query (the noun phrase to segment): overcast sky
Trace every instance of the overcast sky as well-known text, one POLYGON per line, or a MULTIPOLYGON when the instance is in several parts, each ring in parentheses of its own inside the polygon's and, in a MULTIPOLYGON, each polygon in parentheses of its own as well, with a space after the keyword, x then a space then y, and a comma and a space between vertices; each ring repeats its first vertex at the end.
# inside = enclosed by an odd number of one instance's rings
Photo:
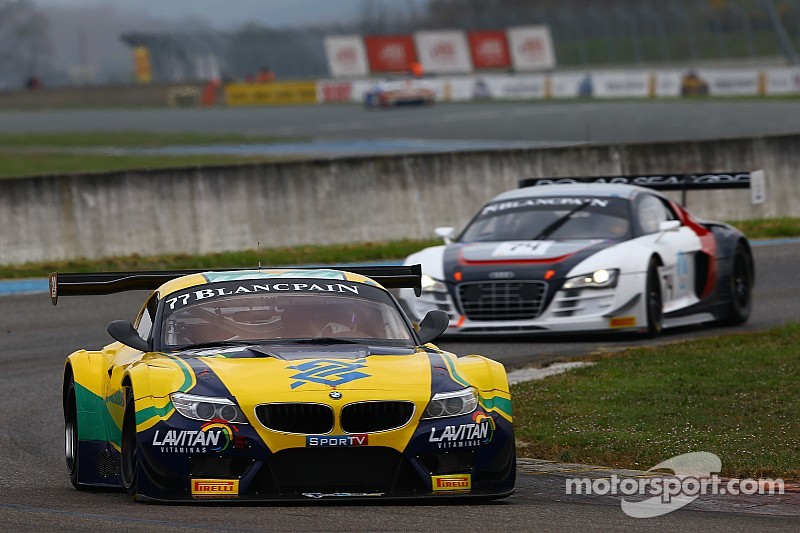
MULTIPOLYGON (((178 19, 194 16, 204 18, 213 26, 219 28, 231 28, 250 21, 269 26, 303 25, 311 23, 348 21, 357 18, 365 0, 34 0, 40 7, 57 6, 91 7, 106 4, 111 4, 123 10, 132 10, 155 18, 178 19)), ((368 0, 397 5, 410 0, 368 0)), ((411 0, 418 3, 422 0, 411 0)))

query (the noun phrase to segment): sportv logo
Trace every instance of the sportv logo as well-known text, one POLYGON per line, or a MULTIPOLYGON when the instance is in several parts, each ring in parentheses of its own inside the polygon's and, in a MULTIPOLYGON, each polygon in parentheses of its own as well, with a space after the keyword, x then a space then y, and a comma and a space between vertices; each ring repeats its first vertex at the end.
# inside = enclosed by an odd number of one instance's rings
POLYGON ((721 469, 721 459, 714 454, 706 452, 693 452, 671 458, 649 469, 648 473, 658 470, 672 470, 675 475, 629 478, 621 479, 615 474, 608 478, 570 478, 566 480, 566 494, 650 496, 646 499, 630 500, 623 497, 621 501, 621 507, 624 513, 634 518, 650 518, 660 516, 682 508, 695 500, 701 495, 721 495, 784 494, 784 481, 780 479, 735 479, 723 480, 711 473, 718 473, 721 469))
POLYGON ((363 446, 367 446, 369 442, 368 434, 355 434, 351 435, 322 435, 318 436, 310 435, 306 437, 306 447, 340 447, 363 446))

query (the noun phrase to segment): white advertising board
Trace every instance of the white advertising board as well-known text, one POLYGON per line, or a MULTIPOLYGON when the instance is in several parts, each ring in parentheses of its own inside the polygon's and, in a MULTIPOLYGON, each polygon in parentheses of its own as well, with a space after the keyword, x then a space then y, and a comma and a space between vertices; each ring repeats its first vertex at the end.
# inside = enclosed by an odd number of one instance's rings
POLYGON ((697 75, 708 84, 708 94, 715 96, 732 96, 755 95, 759 95, 759 86, 760 72, 756 70, 721 70, 699 69, 697 75))
POLYGON ((418 58, 423 68, 425 73, 448 74, 470 73, 473 69, 472 62, 466 35, 462 30, 442 30, 440 31, 421 31, 414 34, 418 58))
POLYGON ((512 64, 515 70, 519 72, 550 69, 556 65, 555 52, 549 28, 545 26, 525 26, 509 28, 507 32, 512 64))
POLYGON ((775 69, 770 69, 766 71, 766 83, 765 92, 769 95, 788 95, 800 93, 800 69, 796 68, 779 68, 775 69))
POLYGON ((334 77, 348 77, 365 76, 369 74, 369 69, 365 46, 361 37, 357 35, 350 35, 348 36, 329 36, 324 39, 324 45, 330 74, 334 77))
POLYGON ((643 71, 621 71, 617 72, 595 72, 592 76, 593 84, 593 96, 599 98, 647 98, 650 94, 650 82, 651 76, 649 72, 643 71))

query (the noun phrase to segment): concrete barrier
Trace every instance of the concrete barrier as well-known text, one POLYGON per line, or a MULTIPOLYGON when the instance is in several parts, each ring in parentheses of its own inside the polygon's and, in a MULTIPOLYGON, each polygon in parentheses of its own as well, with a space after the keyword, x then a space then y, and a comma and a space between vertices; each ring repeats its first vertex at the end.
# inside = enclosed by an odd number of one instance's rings
POLYGON ((687 206, 698 215, 718 220, 800 215, 800 181, 795 174, 800 165, 800 135, 770 137, 710 141, 557 148, 315 160, 301 162, 11 179, 0 182, 0 264, 136 254, 188 253, 194 254, 255 248, 258 241, 264 246, 334 243, 430 237, 436 225, 464 225, 477 209, 493 195, 515 187, 520 177, 559 177, 587 175, 682 173, 765 169, 767 180, 767 202, 751 206, 748 190, 690 192, 687 206))

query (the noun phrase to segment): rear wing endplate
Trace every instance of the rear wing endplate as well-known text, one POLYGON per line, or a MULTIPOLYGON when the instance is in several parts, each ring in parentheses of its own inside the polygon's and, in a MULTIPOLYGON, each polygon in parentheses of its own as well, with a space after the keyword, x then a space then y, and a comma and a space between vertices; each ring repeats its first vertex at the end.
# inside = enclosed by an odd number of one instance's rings
MULTIPOLYGON (((178 277, 206 272, 218 272, 256 270, 249 268, 237 269, 207 269, 164 271, 104 272, 94 273, 51 273, 49 279, 50 295, 53 305, 57 305, 58 296, 100 295, 139 290, 155 290, 163 284, 178 277)), ((422 267, 418 264, 399 266, 330 266, 296 267, 291 269, 313 270, 318 269, 339 270, 365 276, 372 279, 387 288, 413 288, 418 297, 421 293, 421 283, 422 267)))
POLYGON ((644 175, 545 178, 525 178, 518 181, 519 188, 525 187, 561 184, 584 183, 603 183, 636 185, 656 190, 671 191, 682 191, 682 204, 686 203, 686 192, 690 190, 702 190, 750 188, 752 204, 763 203, 765 199, 765 175, 763 170, 755 171, 714 173, 644 175))

